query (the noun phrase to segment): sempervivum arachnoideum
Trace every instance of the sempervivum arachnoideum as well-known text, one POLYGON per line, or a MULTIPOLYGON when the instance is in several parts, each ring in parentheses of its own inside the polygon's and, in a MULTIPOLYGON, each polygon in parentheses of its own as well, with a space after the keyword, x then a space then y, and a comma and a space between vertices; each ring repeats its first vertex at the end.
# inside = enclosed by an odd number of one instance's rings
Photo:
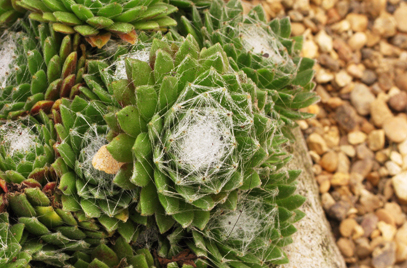
POLYGON ((11 31, 5 32, 1 38, 0 53, 1 60, 0 69, 0 118, 14 119, 29 113, 33 115, 38 114, 40 109, 49 112, 56 101, 61 98, 70 98, 79 93, 80 82, 82 81, 82 74, 85 70, 84 66, 86 57, 85 46, 80 43, 81 38, 79 34, 63 36, 53 30, 49 23, 40 23, 30 20, 19 20, 14 27, 17 32, 11 31))
POLYGON ((200 13, 194 6, 192 12, 184 16, 177 12, 179 23, 178 29, 185 35, 191 33, 202 47, 208 47, 218 43, 222 46, 229 58, 229 62, 245 73, 257 86, 263 93, 273 100, 274 104, 272 111, 266 111, 281 118, 287 126, 295 126, 295 120, 308 118, 314 115, 298 111, 300 109, 308 106, 318 101, 319 97, 312 91, 316 84, 312 82, 314 60, 307 58, 299 57, 303 42, 303 36, 290 37, 291 33, 291 25, 288 17, 267 22, 262 5, 252 8, 247 16, 243 14, 243 7, 241 1, 237 0, 229 1, 227 4, 219 0, 213 0, 209 8, 200 13))
POLYGON ((66 34, 71 34, 78 33, 86 38, 86 39, 92 46, 103 47, 110 39, 112 33, 127 42, 134 43, 137 39, 137 35, 135 30, 155 30, 166 29, 167 27, 176 25, 176 21, 169 17, 170 14, 178 10, 175 6, 171 5, 159 0, 150 1, 144 0, 109 1, 57 0, 16 0, 16 5, 30 12, 29 18, 41 22, 51 22, 53 30, 66 34))
POLYGON ((71 101, 64 99, 55 112, 60 120, 55 126, 58 136, 58 142, 55 147, 61 157, 53 165, 60 180, 59 189, 63 192, 62 203, 65 210, 81 215, 85 220, 83 226, 99 230, 98 222, 104 227, 104 233, 99 238, 110 237, 116 229, 129 243, 135 234, 135 225, 132 219, 138 216, 133 213, 135 208, 130 209, 132 203, 136 201, 138 194, 137 186, 129 182, 131 174, 132 165, 118 162, 110 162, 106 165, 105 154, 98 150, 108 143, 108 127, 104 124, 103 116, 107 111, 107 107, 99 101, 87 101, 78 96, 71 101), (97 163, 93 162, 97 152, 101 162, 97 163), (95 169, 94 166, 100 167, 101 170, 95 169))

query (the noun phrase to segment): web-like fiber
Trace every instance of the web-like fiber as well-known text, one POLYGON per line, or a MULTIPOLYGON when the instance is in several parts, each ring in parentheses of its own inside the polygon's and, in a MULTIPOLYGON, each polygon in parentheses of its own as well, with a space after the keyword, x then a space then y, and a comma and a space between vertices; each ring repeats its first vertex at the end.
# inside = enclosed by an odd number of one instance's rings
POLYGON ((13 121, 7 121, 7 123, 0 126, 0 135, 1 139, 0 143, 5 149, 7 155, 12 157, 16 154, 22 155, 34 150, 36 145, 38 141, 38 137, 32 132, 30 128, 21 124, 21 122, 13 121))
POLYGON ((16 58, 16 40, 20 34, 7 31, 5 31, 1 37, 0 35, 0 92, 6 85, 6 83, 10 75, 14 70, 18 66, 15 66, 14 62, 16 58))

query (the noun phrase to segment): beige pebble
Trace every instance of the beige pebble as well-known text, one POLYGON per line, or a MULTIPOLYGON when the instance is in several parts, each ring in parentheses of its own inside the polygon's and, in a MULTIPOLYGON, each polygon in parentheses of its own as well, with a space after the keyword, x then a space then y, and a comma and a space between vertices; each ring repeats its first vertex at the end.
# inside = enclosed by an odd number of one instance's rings
POLYGON ((396 233, 397 229, 393 226, 384 222, 385 221, 379 221, 377 225, 381 233, 384 240, 387 241, 392 241, 396 233))
POLYGON ((353 145, 359 144, 364 142, 365 141, 367 137, 366 134, 360 131, 355 131, 348 133, 348 142, 353 145))

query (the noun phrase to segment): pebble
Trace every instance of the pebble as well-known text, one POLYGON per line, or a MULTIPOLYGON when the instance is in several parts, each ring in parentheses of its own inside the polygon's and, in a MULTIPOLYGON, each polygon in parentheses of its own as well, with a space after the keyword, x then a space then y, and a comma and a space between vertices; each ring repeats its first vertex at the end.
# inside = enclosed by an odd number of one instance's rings
POLYGON ((399 262, 407 260, 407 224, 405 224, 400 228, 398 229, 396 234, 395 237, 395 241, 397 244, 396 261, 399 262))
POLYGON ((365 69, 364 65, 360 64, 350 64, 346 69, 349 74, 355 78, 361 78, 363 75, 365 69))
POLYGON ((356 225, 358 226, 355 226, 353 232, 352 239, 355 240, 362 237, 364 235, 364 231, 362 227, 360 225, 356 225))
MULTIPOLYGON (((395 85, 401 90, 407 91, 407 72, 400 74, 395 78, 395 85)), ((406 24, 407 26, 407 23, 406 24)))
POLYGON ((392 225, 388 224, 383 221, 379 221, 377 225, 377 226, 381 233, 384 240, 387 241, 392 241, 396 233, 397 229, 392 225))
POLYGON ((352 82, 352 78, 345 70, 341 70, 335 74, 335 83, 340 87, 344 87, 348 85, 352 82))
POLYGON ((322 53, 324 54, 320 54, 318 58, 318 62, 320 65, 325 67, 335 72, 339 71, 340 67, 340 65, 338 61, 334 59, 330 56, 328 54, 322 53))
POLYGON ((370 236, 375 229, 376 231, 378 221, 378 217, 373 213, 368 213, 363 216, 363 219, 360 225, 361 225, 364 230, 364 237, 370 237, 370 236))
MULTIPOLYGON (((385 204, 384 209, 391 215, 395 222, 395 224, 399 226, 406 222, 406 215, 403 213, 401 208, 400 205, 394 202, 390 202, 385 204)), ((407 239, 407 236, 406 237, 407 239)))
POLYGON ((360 259, 364 259, 370 255, 372 251, 369 243, 369 239, 365 237, 361 238, 359 238, 354 241, 356 245, 356 248, 355 253, 360 259))
POLYGON ((309 149, 314 151, 318 154, 321 155, 325 153, 328 149, 326 143, 322 137, 317 133, 314 132, 308 137, 307 142, 309 149))
POLYGON ((372 17, 376 17, 384 10, 386 5, 386 1, 384 0, 365 0, 366 6, 366 10, 372 17))
POLYGON ((401 92, 396 94, 389 99, 388 104, 390 107, 392 109, 397 112, 405 112, 407 107, 407 92, 403 91, 401 92))
POLYGON ((341 151, 345 153, 346 155, 350 157, 354 157, 356 155, 356 151, 352 145, 341 145, 340 147, 341 151))
POLYGON ((384 246, 379 246, 374 249, 372 253, 372 264, 374 268, 388 268, 392 266, 395 262, 396 260, 396 246, 394 242, 389 242, 382 245, 384 246))
POLYGON ((394 217, 385 209, 378 209, 375 213, 379 220, 380 221, 384 222, 393 226, 395 226, 396 225, 394 217))
POLYGON ((356 173, 360 174, 364 178, 370 173, 373 166, 373 160, 369 158, 365 158, 365 159, 354 162, 351 168, 351 173, 356 173))
POLYGON ((391 111, 388 107, 386 103, 386 102, 381 99, 377 99, 371 103, 370 108, 370 112, 372 120, 375 126, 380 127, 382 127, 383 123, 393 116, 392 112, 391 111))
POLYGON ((333 148, 339 145, 340 137, 339 131, 338 127, 334 126, 331 126, 328 131, 326 131, 323 135, 323 137, 326 143, 329 148, 333 148))
POLYGON ((315 79, 318 83, 322 84, 327 83, 334 79, 334 74, 330 72, 329 71, 324 69, 320 69, 317 73, 315 79))
POLYGON ((332 178, 330 182, 332 186, 344 186, 348 185, 350 181, 350 177, 349 173, 336 172, 332 177, 332 178))
POLYGON ((363 205, 367 212, 372 212, 377 209, 381 207, 382 207, 383 203, 378 196, 375 195, 364 189, 362 189, 361 192, 360 203, 363 205))
POLYGON ((361 32, 357 32, 348 40, 349 44, 349 45, 353 51, 359 50, 365 46, 367 42, 367 37, 365 33, 361 32))
POLYGON ((393 36, 397 33, 396 24, 396 20, 391 15, 387 13, 383 13, 380 17, 376 19, 374 23, 373 30, 376 34, 377 33, 386 38, 393 36))
POLYGON ((403 164, 403 160, 402 155, 395 151, 392 151, 390 154, 390 159, 399 166, 402 166, 403 164))
POLYGON ((329 211, 330 208, 334 205, 335 205, 335 201, 332 196, 328 193, 323 193, 321 196, 321 201, 322 205, 325 210, 325 211, 329 211))
POLYGON ((385 134, 384 130, 380 129, 378 130, 374 130, 369 133, 367 141, 369 148, 373 151, 377 151, 383 149, 385 144, 385 134))
POLYGON ((377 81, 377 76, 375 72, 369 69, 366 69, 363 73, 361 80, 365 84, 370 86, 371 85, 377 81))
POLYGON ((388 139, 394 142, 399 143, 403 141, 407 138, 407 121, 405 118, 401 117, 394 117, 387 120, 383 123, 383 128, 388 139))
POLYGON ((404 203, 407 203, 407 171, 405 171, 398 174, 392 178, 393 186, 394 189, 397 197, 398 197, 398 199, 404 203))
POLYGON ((333 151, 328 151, 330 152, 325 153, 322 157, 320 164, 322 168, 329 172, 333 172, 336 171, 338 164, 338 158, 337 154, 333 151))
POLYGON ((398 33, 400 34, 396 34, 391 40, 391 43, 399 48, 403 49, 407 49, 407 36, 406 34, 398 33))
POLYGON ((338 166, 336 171, 339 172, 344 173, 348 173, 350 169, 350 161, 348 157, 343 152, 339 152, 338 155, 338 166))
POLYGON ((340 221, 341 221, 346 218, 348 212, 351 207, 351 205, 347 202, 340 200, 330 207, 328 211, 327 211, 330 216, 340 221))
POLYGON ((403 155, 407 155, 407 139, 402 142, 398 144, 398 148, 399 152, 403 155))
POLYGON ((393 176, 399 174, 401 172, 401 168, 397 164, 392 161, 388 161, 385 163, 385 167, 387 168, 389 175, 393 176))
POLYGON ((352 240, 345 238, 340 238, 337 242, 337 244, 340 250, 345 257, 351 257, 354 255, 355 251, 355 245, 352 240))
POLYGON ((393 14, 397 25, 398 30, 403 32, 407 32, 407 25, 406 21, 407 15, 407 5, 402 5, 404 6, 400 6, 393 14))
POLYGON ((344 220, 340 223, 339 230, 340 232, 343 237, 349 237, 352 235, 353 231, 353 230, 358 224, 355 219, 351 218, 349 218, 344 220))
POLYGON ((375 101, 375 97, 367 86, 361 83, 357 83, 354 88, 350 94, 351 103, 352 103, 356 110, 360 115, 368 115, 370 112, 370 106, 373 101, 375 101))
POLYGON ((352 50, 349 46, 344 40, 340 39, 335 39, 333 43, 333 46, 337 53, 339 58, 345 61, 346 62, 348 62, 354 59, 354 55, 352 50))
POLYGON ((319 46, 320 50, 323 52, 328 53, 332 51, 333 47, 333 42, 332 37, 327 34, 324 30, 321 30, 315 37, 314 39, 319 46))
POLYGON ((311 58, 315 58, 318 52, 318 46, 312 40, 308 40, 303 43, 302 53, 303 57, 311 58))
POLYGON ((302 35, 305 31, 306 30, 305 26, 302 23, 294 22, 291 25, 291 32, 292 36, 298 36, 302 35))
POLYGON ((365 142, 367 135, 364 133, 360 131, 354 131, 349 133, 348 134, 348 142, 353 145, 359 144, 365 142))
POLYGON ((350 23, 351 29, 356 32, 362 32, 366 30, 368 25, 368 19, 366 15, 362 14, 351 13, 346 16, 346 20, 350 23))
POLYGON ((358 158, 361 159, 369 158, 373 159, 374 157, 374 153, 364 144, 366 143, 361 143, 363 144, 359 144, 356 148, 356 153, 358 158))

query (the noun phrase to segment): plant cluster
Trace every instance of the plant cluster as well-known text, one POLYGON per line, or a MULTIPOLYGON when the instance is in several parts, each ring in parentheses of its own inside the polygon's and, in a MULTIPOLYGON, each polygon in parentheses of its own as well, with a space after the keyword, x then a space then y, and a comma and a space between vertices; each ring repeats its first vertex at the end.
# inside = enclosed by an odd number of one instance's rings
POLYGON ((290 131, 297 119, 307 118, 312 115, 298 111, 319 100, 313 92, 313 60, 298 57, 302 42, 300 37, 290 38, 290 23, 288 19, 276 19, 267 24, 261 7, 256 7, 245 17, 240 0, 232 0, 226 4, 218 0, 208 1, 172 0, 167 3, 156 1, 2 0, 0 4, 0 24, 7 27, 0 39, 0 216, 0 264, 4 267, 157 267, 268 267, 289 262, 282 248, 293 242, 291 236, 296 230, 293 224, 305 215, 298 209, 306 199, 296 193, 296 180, 302 171, 285 168, 291 157, 287 144, 294 141, 290 131), (28 18, 22 18, 27 9, 28 18))

